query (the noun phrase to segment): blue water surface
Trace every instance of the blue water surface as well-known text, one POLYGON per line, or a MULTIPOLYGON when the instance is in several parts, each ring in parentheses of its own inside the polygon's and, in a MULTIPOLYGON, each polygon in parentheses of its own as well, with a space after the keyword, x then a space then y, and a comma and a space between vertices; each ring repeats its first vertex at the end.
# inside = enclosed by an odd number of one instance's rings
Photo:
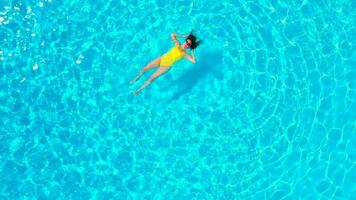
POLYGON ((356 2, 351 0, 266 0, 256 1, 234 0, 149 0, 145 1, 131 0, 0 0, 0 199, 156 199, 163 200, 224 199, 228 200, 299 199, 356 199, 356 67, 355 34, 356 2), (129 81, 148 63, 173 47, 170 33, 188 34, 192 29, 203 42, 195 51, 197 63, 193 64, 186 60, 177 62, 171 69, 135 97, 131 93, 143 84, 156 69, 151 69, 136 83, 129 85, 129 81))

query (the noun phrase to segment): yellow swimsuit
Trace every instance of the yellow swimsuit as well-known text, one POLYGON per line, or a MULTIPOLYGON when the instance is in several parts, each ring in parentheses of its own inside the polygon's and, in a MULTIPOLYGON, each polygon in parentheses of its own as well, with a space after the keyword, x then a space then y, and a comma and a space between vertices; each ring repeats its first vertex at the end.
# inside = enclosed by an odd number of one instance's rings
POLYGON ((181 50, 180 50, 179 46, 176 45, 161 57, 160 66, 164 67, 168 67, 172 66, 175 62, 179 60, 184 56, 184 52, 181 50))

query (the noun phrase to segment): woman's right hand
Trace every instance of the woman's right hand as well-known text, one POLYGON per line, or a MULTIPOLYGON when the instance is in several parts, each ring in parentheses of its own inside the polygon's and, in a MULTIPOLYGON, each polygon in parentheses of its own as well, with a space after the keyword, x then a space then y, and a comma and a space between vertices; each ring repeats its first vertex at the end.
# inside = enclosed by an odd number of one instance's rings
POLYGON ((171 37, 172 39, 175 44, 176 45, 180 45, 180 44, 176 37, 177 37, 177 34, 173 33, 172 32, 171 37))

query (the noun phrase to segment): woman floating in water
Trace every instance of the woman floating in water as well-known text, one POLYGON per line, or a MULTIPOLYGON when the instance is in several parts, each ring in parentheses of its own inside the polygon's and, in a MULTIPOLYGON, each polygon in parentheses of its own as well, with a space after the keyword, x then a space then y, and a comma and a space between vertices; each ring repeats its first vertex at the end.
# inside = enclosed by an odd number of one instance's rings
POLYGON ((155 67, 159 67, 155 73, 143 84, 140 88, 133 92, 134 96, 150 84, 155 79, 170 69, 173 64, 177 61, 184 57, 186 58, 193 63, 197 62, 196 61, 194 53, 194 49, 199 45, 200 41, 197 41, 197 38, 191 32, 188 36, 176 34, 172 33, 171 36, 175 46, 168 51, 168 52, 152 61, 143 68, 140 72, 134 79, 130 81, 130 85, 131 84, 138 80, 146 71, 155 67), (178 42, 177 37, 186 37, 186 38, 185 42, 181 45, 179 41, 178 42), (186 51, 187 48, 190 48, 192 50, 190 56, 186 51))

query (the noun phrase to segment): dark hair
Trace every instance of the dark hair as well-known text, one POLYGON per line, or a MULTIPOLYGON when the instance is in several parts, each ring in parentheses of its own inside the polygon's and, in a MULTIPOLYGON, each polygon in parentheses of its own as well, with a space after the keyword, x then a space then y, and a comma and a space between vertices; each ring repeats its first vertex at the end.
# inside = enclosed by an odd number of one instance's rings
POLYGON ((201 44, 201 40, 198 41, 195 35, 193 35, 193 29, 186 39, 187 40, 189 39, 191 42, 190 49, 194 49, 198 47, 199 44, 201 44))

